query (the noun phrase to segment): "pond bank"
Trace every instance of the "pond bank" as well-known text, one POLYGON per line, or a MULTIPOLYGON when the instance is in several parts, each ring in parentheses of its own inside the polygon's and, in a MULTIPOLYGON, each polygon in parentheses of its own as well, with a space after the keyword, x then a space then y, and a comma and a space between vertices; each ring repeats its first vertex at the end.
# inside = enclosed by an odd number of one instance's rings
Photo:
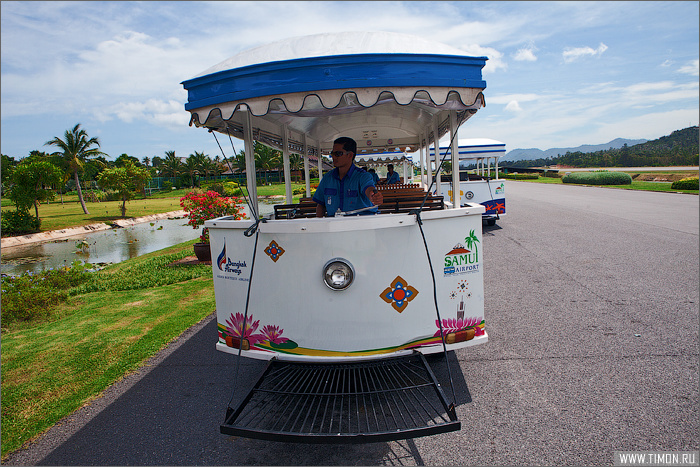
POLYGON ((111 229, 116 226, 121 227, 126 227, 145 222, 149 222, 162 219, 167 219, 185 216, 185 210, 178 210, 164 213, 154 214, 142 217, 121 219, 115 220, 112 224, 102 223, 88 224, 88 225, 38 233, 14 237, 5 237, 1 239, 0 248, 5 248, 10 247, 50 241, 68 237, 76 236, 99 231, 111 229))

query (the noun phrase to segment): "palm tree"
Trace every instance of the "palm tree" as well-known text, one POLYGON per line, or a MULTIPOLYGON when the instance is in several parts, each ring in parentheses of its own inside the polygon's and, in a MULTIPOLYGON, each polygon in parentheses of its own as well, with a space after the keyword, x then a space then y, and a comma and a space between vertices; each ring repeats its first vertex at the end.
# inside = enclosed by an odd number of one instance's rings
POLYGON ((143 164, 147 167, 149 167, 150 163, 151 163, 151 159, 147 156, 146 156, 142 158, 142 160, 143 164))
POLYGON ((244 150, 240 150, 231 161, 233 169, 236 169, 241 172, 245 172, 246 170, 245 154, 244 150))
MULTIPOLYGON (((89 213, 82 194, 82 190, 79 181, 78 173, 90 157, 95 157, 101 155, 107 155, 98 149, 100 145, 98 138, 89 138, 85 130, 80 128, 80 122, 71 130, 66 130, 63 140, 57 137, 45 143, 45 145, 57 146, 62 151, 62 157, 68 168, 69 172, 72 172, 76 186, 80 203, 85 215, 89 213)), ((55 154, 61 154, 59 151, 55 154)))
POLYGON ((222 172, 221 167, 221 163, 210 158, 207 158, 203 166, 205 177, 209 178, 212 175, 216 176, 222 172))
POLYGON ((176 177, 182 173, 182 167, 183 165, 180 159, 175 155, 175 151, 165 151, 166 158, 162 160, 162 167, 160 170, 160 175, 165 176, 176 177))
POLYGON ((279 168, 281 160, 281 152, 273 149, 256 141, 254 149, 255 153, 255 161, 257 169, 265 171, 265 182, 268 183, 268 171, 279 168))
POLYGON ((211 158, 207 155, 202 152, 195 151, 192 156, 194 157, 198 164, 198 175, 202 176, 207 177, 213 172, 213 168, 211 158))
POLYGON ((295 154, 290 154, 290 171, 293 173, 303 170, 303 160, 301 156, 301 155, 294 153, 295 154))
POLYGON ((196 151, 188 157, 184 165, 184 171, 190 175, 191 181, 191 185, 193 188, 196 184, 196 176, 204 173, 208 157, 202 152, 198 152, 196 151))
POLYGON ((222 160, 220 156, 216 156, 213 160, 213 162, 215 166, 214 175, 218 176, 225 172, 229 169, 229 163, 231 162, 226 159, 226 162, 222 160))

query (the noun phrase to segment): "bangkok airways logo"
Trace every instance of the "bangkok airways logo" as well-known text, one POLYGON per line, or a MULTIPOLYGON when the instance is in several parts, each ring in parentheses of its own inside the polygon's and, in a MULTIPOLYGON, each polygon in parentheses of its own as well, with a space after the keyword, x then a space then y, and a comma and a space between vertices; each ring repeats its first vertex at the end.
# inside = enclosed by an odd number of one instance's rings
MULTIPOLYGON (((233 273, 239 276, 243 273, 242 269, 247 267, 246 261, 232 261, 228 256, 227 258, 225 240, 223 247, 220 253, 217 258, 216 264, 220 271, 227 273, 233 273)), ((218 276, 229 279, 236 276, 218 276)))
POLYGON ((226 263, 226 249, 225 240, 224 243, 222 250, 217 259, 217 263, 218 267, 222 272, 226 263))

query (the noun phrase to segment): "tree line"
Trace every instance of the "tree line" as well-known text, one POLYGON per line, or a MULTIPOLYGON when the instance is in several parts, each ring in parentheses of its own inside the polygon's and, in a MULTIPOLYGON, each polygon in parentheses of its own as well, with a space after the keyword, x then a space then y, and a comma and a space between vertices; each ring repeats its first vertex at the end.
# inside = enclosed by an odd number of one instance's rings
MULTIPOLYGON (((2 179, 2 195, 12 200, 20 217, 32 224, 30 212, 33 208, 38 223, 38 204, 54 199, 56 193, 60 193, 62 202, 64 192, 75 190, 84 213, 89 214, 82 187, 86 183, 94 182, 99 188, 116 192, 122 202, 122 216, 125 216, 125 203, 140 192, 145 196, 145 187, 153 177, 175 177, 178 181, 178 186, 199 186, 200 180, 220 175, 225 172, 245 172, 245 151, 241 151, 229 160, 224 161, 217 155, 214 159, 202 152, 196 151, 185 158, 176 156, 175 151, 165 151, 164 157, 157 156, 138 158, 123 153, 113 161, 107 160, 108 155, 100 150, 99 138, 89 136, 79 123, 60 137, 54 137, 43 145, 53 148, 55 152, 34 151, 18 161, 7 155, 1 155, 0 172, 2 179)), ((268 172, 283 171, 282 153, 256 141, 254 151, 257 170, 263 173, 267 183, 268 172)), ((299 154, 291 154, 290 159, 291 169, 295 171, 303 169, 303 160, 299 154)))
POLYGON ((654 167, 677 166, 693 166, 698 165, 698 144, 699 128, 695 126, 675 131, 668 135, 655 140, 631 146, 624 145, 618 149, 609 149, 586 153, 578 151, 565 153, 556 157, 541 158, 532 160, 508 161, 502 162, 511 167, 540 167, 556 165, 581 168, 590 167, 654 167))

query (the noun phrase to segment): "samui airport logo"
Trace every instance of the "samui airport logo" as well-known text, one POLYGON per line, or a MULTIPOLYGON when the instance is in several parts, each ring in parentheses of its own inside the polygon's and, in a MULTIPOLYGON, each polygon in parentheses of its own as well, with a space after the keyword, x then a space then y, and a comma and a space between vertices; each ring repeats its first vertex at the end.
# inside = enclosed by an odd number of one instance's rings
POLYGON ((448 276, 456 275, 479 272, 479 265, 478 244, 480 242, 473 229, 471 230, 469 236, 465 238, 465 244, 457 243, 452 250, 447 253, 444 258, 444 275, 448 276))
MULTIPOLYGON (((218 255, 216 264, 220 271, 227 273, 233 273, 239 276, 242 272, 242 268, 247 268, 246 260, 233 262, 226 254, 226 250, 225 239, 224 244, 221 253, 218 255)), ((232 278, 229 276, 218 276, 225 278, 232 278)))

